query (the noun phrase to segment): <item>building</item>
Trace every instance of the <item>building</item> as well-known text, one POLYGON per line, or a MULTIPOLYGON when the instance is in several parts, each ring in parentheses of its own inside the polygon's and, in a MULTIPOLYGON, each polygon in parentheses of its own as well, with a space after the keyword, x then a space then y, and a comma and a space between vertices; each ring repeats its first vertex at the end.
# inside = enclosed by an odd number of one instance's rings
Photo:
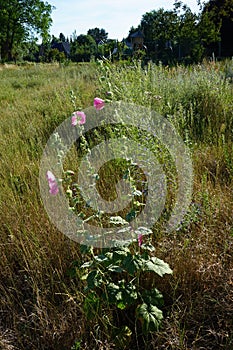
POLYGON ((138 30, 138 31, 130 35, 131 42, 132 48, 135 52, 135 50, 140 50, 145 48, 144 45, 144 33, 143 35, 142 31, 138 30))
POLYGON ((51 44, 51 49, 56 49, 60 52, 63 52, 67 58, 70 56, 70 43, 68 42, 55 42, 51 44))

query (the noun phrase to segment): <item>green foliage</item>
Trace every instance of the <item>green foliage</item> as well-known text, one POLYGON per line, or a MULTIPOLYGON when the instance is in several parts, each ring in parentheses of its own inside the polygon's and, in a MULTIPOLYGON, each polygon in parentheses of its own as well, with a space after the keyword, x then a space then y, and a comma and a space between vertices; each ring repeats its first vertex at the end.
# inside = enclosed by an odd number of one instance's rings
POLYGON ((95 55, 96 53, 97 48, 96 43, 94 39, 91 35, 86 35, 80 34, 82 35, 77 36, 75 40, 71 42, 71 59, 74 61, 82 61, 87 62, 91 60, 91 57, 95 55))
POLYGON ((22 42, 27 41, 36 33, 40 35, 44 41, 48 41, 48 34, 49 28, 52 22, 51 18, 52 6, 40 0, 27 1, 27 0, 22 1, 14 0, 2 0, 0 6, 0 24, 1 28, 0 39, 1 56, 2 60, 13 60, 13 52, 20 46, 22 42))
POLYGON ((230 45, 231 39, 228 33, 232 31, 232 21, 229 20, 232 16, 232 9, 230 6, 231 1, 226 0, 224 1, 211 1, 205 5, 201 13, 197 14, 193 13, 189 7, 180 1, 176 1, 173 10, 166 11, 162 8, 158 10, 154 10, 146 13, 142 16, 142 20, 137 28, 131 28, 128 37, 139 29, 143 31, 144 37, 144 42, 147 48, 146 53, 147 59, 151 59, 156 62, 160 61, 166 64, 174 65, 178 62, 183 62, 189 64, 196 62, 200 62, 204 57, 209 56, 214 52, 215 56, 223 54, 228 57, 232 55, 232 50, 230 45), (222 40, 222 51, 218 43, 222 40))
POLYGON ((171 62, 173 58, 173 54, 171 50, 171 45, 166 50, 166 45, 171 42, 175 40, 178 30, 179 19, 176 13, 172 11, 165 11, 164 9, 160 9, 157 11, 154 10, 143 15, 140 25, 145 37, 145 44, 148 51, 148 55, 156 61, 162 60, 164 63, 171 62))
MULTIPOLYGON (((162 8, 148 12, 142 15, 142 19, 138 26, 130 29, 127 40, 131 41, 130 35, 139 30, 143 32, 145 46, 139 51, 125 45, 124 39, 120 44, 115 40, 108 39, 108 34, 105 29, 96 27, 88 30, 86 35, 82 34, 78 36, 75 31, 70 39, 71 49, 71 59, 76 62, 88 62, 93 59, 105 57, 112 60, 131 59, 152 60, 157 63, 161 61, 165 64, 173 65, 179 62, 187 64, 200 62, 205 56, 218 56, 229 57, 233 54, 231 42, 232 23, 232 4, 231 0, 220 1, 212 0, 205 3, 202 10, 199 14, 193 13, 190 8, 181 1, 175 1, 173 10, 166 10, 162 8), (114 49, 118 50, 112 55, 114 49)), ((49 43, 49 29, 52 23, 51 16, 53 6, 46 2, 40 0, 24 1, 12 0, 2 0, 0 7, 0 20, 1 30, 0 37, 1 61, 18 60, 33 60, 38 59, 38 49, 28 51, 28 47, 25 47, 25 43, 37 41, 36 35, 41 36, 44 45, 49 43)), ((62 32, 58 38, 52 37, 50 44, 68 41, 62 32)), ((56 56, 56 60, 60 62, 64 59, 51 52, 49 56, 56 56)), ((48 63, 55 58, 47 57, 48 63)))
POLYGON ((75 343, 72 347, 71 350, 77 350, 81 349, 81 341, 75 341, 75 343))
POLYGON ((202 142, 216 144, 221 142, 223 135, 226 143, 233 138, 231 132, 233 123, 232 104, 232 88, 231 79, 225 79, 226 73, 230 71, 229 63, 223 64, 216 63, 209 65, 204 64, 185 68, 184 67, 175 69, 149 63, 146 67, 142 67, 141 62, 134 61, 130 66, 126 65, 110 65, 100 61, 99 66, 101 90, 103 94, 110 91, 112 100, 120 100, 130 102, 148 107, 167 117, 173 123, 184 140, 188 139, 191 143, 202 142))
POLYGON ((160 325, 163 318, 163 316, 161 310, 159 309, 154 305, 144 303, 141 305, 139 305, 136 311, 137 318, 141 320, 143 326, 143 330, 146 334, 150 331, 158 331, 160 325))
POLYGON ((232 57, 233 53, 232 42, 233 22, 232 20, 233 16, 233 11, 232 0, 211 0, 206 2, 203 9, 201 16, 200 24, 208 30, 208 26, 210 28, 210 32, 213 36, 214 33, 213 28, 216 27, 215 33, 217 33, 217 40, 211 44, 207 45, 207 48, 215 52, 215 54, 221 57, 232 57), (207 23, 207 27, 206 25, 205 21, 207 23))
POLYGON ((87 35, 88 35, 92 36, 96 43, 99 43, 101 41, 106 41, 108 37, 108 33, 102 28, 101 29, 97 28, 92 28, 94 29, 89 29, 87 33, 87 35))
POLYGON ((43 61, 48 62, 64 62, 66 59, 65 53, 64 52, 60 52, 58 49, 54 48, 47 51, 45 55, 43 57, 43 61))
MULTIPOLYGON (((134 317, 140 321, 142 325, 142 331, 146 334, 158 330, 163 318, 162 313, 160 309, 163 304, 163 298, 161 294, 154 285, 152 277, 149 288, 144 288, 144 279, 145 273, 150 273, 162 277, 166 274, 171 274, 173 270, 162 260, 150 255, 153 246, 149 244, 143 244, 140 249, 136 249, 135 245, 131 247, 120 247, 102 251, 99 255, 95 255, 81 266, 82 273, 80 278, 86 281, 84 310, 88 320, 95 318, 100 315, 103 308, 109 307, 121 310, 127 312, 128 309, 134 310, 134 317)), ((133 330, 130 325, 124 325, 131 333, 133 330)), ((135 322, 131 320, 132 324, 135 322)))

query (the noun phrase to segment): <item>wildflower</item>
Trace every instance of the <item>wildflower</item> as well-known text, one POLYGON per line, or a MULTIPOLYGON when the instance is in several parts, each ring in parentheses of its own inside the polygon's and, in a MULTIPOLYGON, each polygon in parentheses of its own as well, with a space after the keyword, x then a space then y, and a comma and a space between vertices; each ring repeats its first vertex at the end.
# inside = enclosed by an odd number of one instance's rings
POLYGON ((76 126, 78 124, 80 125, 85 124, 86 120, 86 116, 84 112, 78 111, 77 111, 73 113, 71 118, 71 122, 72 126, 76 126))
POLYGON ((46 176, 47 179, 49 183, 55 182, 56 180, 55 176, 54 175, 51 171, 47 171, 46 176))
POLYGON ((52 195, 57 195, 59 191, 58 185, 56 179, 54 175, 51 171, 47 171, 46 176, 48 181, 49 189, 49 193, 52 195))
POLYGON ((51 195, 57 195, 59 191, 59 190, 58 186, 56 182, 52 183, 49 184, 50 189, 49 192, 51 195))
POLYGON ((143 240, 143 236, 144 235, 140 234, 138 236, 138 246, 141 247, 143 240))
POLYGON ((105 101, 100 98, 96 97, 95 99, 94 97, 94 106, 96 110, 100 110, 104 108, 105 104, 105 101))

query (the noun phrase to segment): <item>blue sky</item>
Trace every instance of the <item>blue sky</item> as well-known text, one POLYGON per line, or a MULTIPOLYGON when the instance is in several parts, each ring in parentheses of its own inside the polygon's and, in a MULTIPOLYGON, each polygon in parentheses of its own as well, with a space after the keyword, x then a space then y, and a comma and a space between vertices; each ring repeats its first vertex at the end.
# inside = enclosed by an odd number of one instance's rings
MULTIPOLYGON (((52 13, 53 24, 50 31, 51 34, 58 36, 61 31, 68 38, 76 29, 77 35, 86 34, 89 29, 97 27, 106 29, 109 38, 121 40, 128 35, 131 26, 137 26, 140 22, 143 14, 163 7, 165 9, 172 9, 173 7, 174 0, 121 0, 50 0, 49 3, 57 8, 52 13)), ((187 0, 183 1, 195 12, 198 12, 197 0, 187 0)))

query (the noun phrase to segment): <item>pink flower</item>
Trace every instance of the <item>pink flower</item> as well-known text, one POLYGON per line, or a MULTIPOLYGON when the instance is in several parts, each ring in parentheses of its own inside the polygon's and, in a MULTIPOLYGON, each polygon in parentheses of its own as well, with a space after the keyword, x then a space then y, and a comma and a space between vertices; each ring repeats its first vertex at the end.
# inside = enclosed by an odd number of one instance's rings
POLYGON ((49 189, 50 187, 49 193, 52 195, 57 195, 59 191, 59 190, 58 186, 56 182, 52 183, 49 183, 49 189))
POLYGON ((55 176, 54 175, 51 171, 47 171, 46 176, 47 179, 49 183, 51 182, 55 182, 56 180, 55 176))
POLYGON ((94 106, 96 110, 100 110, 104 108, 105 104, 105 101, 100 98, 96 97, 95 99, 94 97, 94 106))
POLYGON ((71 122, 72 126, 76 126, 78 124, 80 125, 85 124, 86 120, 86 116, 84 112, 78 111, 77 111, 73 113, 71 118, 71 122))
POLYGON ((138 236, 138 245, 140 248, 143 242, 143 236, 144 235, 140 234, 138 236))
POLYGON ((54 175, 51 171, 47 171, 46 176, 48 181, 49 189, 49 193, 53 195, 57 195, 59 191, 58 185, 56 179, 54 175))
POLYGON ((71 122, 72 126, 76 126, 78 122, 77 120, 77 116, 76 115, 72 115, 71 120, 71 122))

